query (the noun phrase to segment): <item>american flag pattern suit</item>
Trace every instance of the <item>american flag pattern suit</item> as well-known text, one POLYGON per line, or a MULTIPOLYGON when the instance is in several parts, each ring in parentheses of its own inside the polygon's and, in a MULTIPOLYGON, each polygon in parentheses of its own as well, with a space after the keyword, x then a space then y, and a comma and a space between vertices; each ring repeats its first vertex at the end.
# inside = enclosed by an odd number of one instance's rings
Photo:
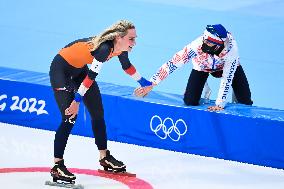
POLYGON ((171 59, 161 66, 155 74, 151 77, 150 81, 157 85, 171 74, 176 70, 181 67, 185 64, 192 60, 194 70, 206 72, 211 73, 217 71, 223 70, 223 74, 221 80, 218 95, 216 101, 216 105, 223 107, 225 106, 228 94, 230 90, 236 68, 240 64, 239 60, 238 49, 236 41, 230 32, 228 32, 228 36, 224 43, 225 47, 219 56, 215 55, 211 55, 203 52, 201 48, 203 41, 203 36, 199 37, 187 45, 181 50, 176 53, 171 59))

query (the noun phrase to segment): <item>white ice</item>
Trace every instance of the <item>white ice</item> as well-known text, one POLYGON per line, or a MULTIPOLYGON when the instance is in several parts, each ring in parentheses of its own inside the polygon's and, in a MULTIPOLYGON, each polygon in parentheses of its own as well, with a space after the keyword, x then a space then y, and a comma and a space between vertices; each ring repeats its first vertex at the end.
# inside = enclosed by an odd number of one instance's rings
MULTIPOLYGON (((138 178, 145 180, 149 183, 156 189, 209 189, 213 188, 224 189, 280 189, 284 188, 284 171, 279 169, 264 167, 217 159, 213 158, 174 152, 158 149, 114 142, 109 141, 108 145, 113 155, 118 159, 124 161, 128 168, 128 171, 136 173, 138 178)), ((53 148, 54 132, 35 129, 0 123, 0 168, 33 167, 51 167, 53 164, 53 148)), ((71 135, 64 155, 66 167, 95 170, 99 168, 98 159, 98 152, 93 138, 89 138, 71 135)), ((0 188, 18 189, 43 188, 55 188, 50 186, 44 186, 44 182, 51 179, 49 173, 0 173, 0 188)), ((123 189, 128 187, 117 181, 95 176, 82 175, 78 175, 77 183, 85 186, 85 189, 97 188, 102 189, 123 189)))

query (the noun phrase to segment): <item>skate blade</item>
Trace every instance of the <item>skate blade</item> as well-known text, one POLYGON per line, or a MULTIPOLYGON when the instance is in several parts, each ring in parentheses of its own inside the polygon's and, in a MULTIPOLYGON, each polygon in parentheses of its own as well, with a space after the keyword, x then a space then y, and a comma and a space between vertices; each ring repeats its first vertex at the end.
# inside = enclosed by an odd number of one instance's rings
POLYGON ((136 177, 136 174, 127 172, 121 172, 107 171, 99 169, 98 168, 98 172, 104 174, 116 175, 120 176, 135 177, 136 177))
POLYGON ((84 186, 79 184, 77 185, 69 183, 62 182, 58 182, 46 181, 45 184, 46 185, 60 187, 68 188, 77 189, 84 189, 84 186))

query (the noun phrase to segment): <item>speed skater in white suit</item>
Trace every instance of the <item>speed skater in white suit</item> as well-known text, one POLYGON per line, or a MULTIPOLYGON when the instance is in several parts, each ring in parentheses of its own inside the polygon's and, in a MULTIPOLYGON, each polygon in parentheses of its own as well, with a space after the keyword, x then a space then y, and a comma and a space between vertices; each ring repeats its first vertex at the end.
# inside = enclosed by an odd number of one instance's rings
POLYGON ((215 102, 215 106, 209 106, 208 109, 212 111, 216 111, 223 110, 227 102, 229 92, 232 87, 236 99, 238 103, 249 105, 252 105, 251 94, 247 78, 240 63, 237 44, 232 34, 225 29, 221 24, 216 24, 214 25, 207 25, 207 26, 203 34, 193 41, 191 42, 178 52, 168 61, 160 67, 156 73, 152 76, 150 80, 153 84, 150 86, 136 88, 134 92, 136 96, 143 97, 147 95, 152 89, 176 70, 186 64, 191 59, 193 64, 193 68, 189 77, 183 100, 186 105, 193 106, 198 106, 204 86, 208 97, 211 91, 206 81, 210 73, 214 77, 221 78, 221 81, 217 98, 215 102))

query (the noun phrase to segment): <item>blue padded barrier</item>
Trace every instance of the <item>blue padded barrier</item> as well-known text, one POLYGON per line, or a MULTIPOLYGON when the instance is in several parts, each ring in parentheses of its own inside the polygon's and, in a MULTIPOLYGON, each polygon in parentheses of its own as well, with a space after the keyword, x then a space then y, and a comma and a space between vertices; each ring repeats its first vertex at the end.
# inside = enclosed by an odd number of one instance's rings
MULTIPOLYGON (((210 112, 206 110, 209 104, 205 104, 195 107, 190 107, 184 106, 181 95, 177 95, 153 91, 145 98, 137 98, 132 95, 133 91, 133 87, 120 86, 108 83, 99 82, 103 100, 108 133, 108 138, 115 141, 140 145, 176 151, 248 163, 284 169, 284 111, 280 110, 235 104, 229 104, 225 111, 219 112, 210 112)), ((21 70, 12 69, 0 67, 0 121, 3 122, 52 131, 56 130, 60 121, 60 114, 54 99, 52 90, 49 83, 49 78, 47 74, 21 70)), ((72 133, 78 135, 92 137, 90 118, 83 105, 81 103, 79 115, 72 133)), ((209 103, 213 105, 213 100, 209 103)))

